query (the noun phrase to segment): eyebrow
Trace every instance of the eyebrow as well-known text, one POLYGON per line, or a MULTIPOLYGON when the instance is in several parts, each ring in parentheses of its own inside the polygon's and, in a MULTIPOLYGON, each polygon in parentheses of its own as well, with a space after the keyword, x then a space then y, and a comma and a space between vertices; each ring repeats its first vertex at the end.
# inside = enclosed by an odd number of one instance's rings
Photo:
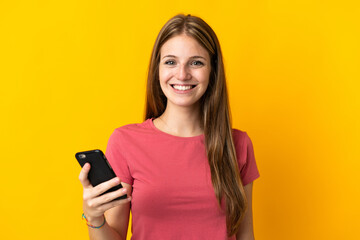
MULTIPOLYGON (((207 59, 201 56, 193 56, 191 57, 190 58, 190 59, 201 58, 205 60, 207 59)), ((167 55, 162 58, 163 59, 167 57, 174 58, 178 58, 174 55, 167 55)))

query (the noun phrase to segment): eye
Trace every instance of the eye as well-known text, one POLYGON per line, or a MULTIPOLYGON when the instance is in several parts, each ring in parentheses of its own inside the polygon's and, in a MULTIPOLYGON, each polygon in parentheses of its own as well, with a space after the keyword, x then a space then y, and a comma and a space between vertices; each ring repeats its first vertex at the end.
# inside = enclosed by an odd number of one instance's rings
POLYGON ((171 60, 169 60, 164 63, 167 65, 174 65, 175 63, 175 61, 171 60))
POLYGON ((203 62, 196 60, 198 61, 194 61, 193 60, 192 65, 198 66, 200 66, 204 65, 203 62))

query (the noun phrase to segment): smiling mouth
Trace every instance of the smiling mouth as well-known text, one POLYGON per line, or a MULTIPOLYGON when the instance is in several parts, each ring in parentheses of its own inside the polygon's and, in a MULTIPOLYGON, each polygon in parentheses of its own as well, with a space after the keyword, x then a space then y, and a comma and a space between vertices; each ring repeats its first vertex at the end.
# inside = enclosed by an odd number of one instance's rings
POLYGON ((177 90, 179 90, 183 91, 191 89, 197 86, 198 85, 184 85, 170 84, 171 87, 177 90))

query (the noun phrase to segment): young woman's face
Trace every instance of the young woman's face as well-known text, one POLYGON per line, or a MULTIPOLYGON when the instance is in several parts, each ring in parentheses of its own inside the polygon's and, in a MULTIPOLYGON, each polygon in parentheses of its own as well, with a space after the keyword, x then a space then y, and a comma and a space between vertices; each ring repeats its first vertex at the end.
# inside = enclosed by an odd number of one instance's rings
POLYGON ((183 34, 171 38, 166 42, 163 45, 160 50, 160 55, 159 76, 161 88, 167 98, 167 103, 168 107, 175 105, 186 107, 191 107, 195 105, 205 92, 208 86, 211 66, 209 53, 193 38, 183 34))

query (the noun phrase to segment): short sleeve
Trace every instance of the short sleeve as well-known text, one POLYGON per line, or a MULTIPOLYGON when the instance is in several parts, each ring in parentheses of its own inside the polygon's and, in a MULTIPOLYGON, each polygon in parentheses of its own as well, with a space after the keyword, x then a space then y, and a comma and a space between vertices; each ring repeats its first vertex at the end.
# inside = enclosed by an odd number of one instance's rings
POLYGON ((107 146, 106 152, 105 154, 107 158, 109 163, 113 169, 115 173, 120 179, 123 182, 127 183, 131 185, 133 184, 133 178, 131 175, 128 163, 126 158, 126 154, 124 150, 124 144, 122 144, 123 141, 121 135, 121 133, 117 128, 112 134, 109 139, 107 146))
POLYGON ((241 178, 243 186, 244 186, 250 183, 256 179, 260 176, 257 166, 255 158, 254 150, 252 142, 250 138, 246 132, 242 132, 238 130, 235 132, 235 136, 234 143, 236 148, 237 156, 241 178))

